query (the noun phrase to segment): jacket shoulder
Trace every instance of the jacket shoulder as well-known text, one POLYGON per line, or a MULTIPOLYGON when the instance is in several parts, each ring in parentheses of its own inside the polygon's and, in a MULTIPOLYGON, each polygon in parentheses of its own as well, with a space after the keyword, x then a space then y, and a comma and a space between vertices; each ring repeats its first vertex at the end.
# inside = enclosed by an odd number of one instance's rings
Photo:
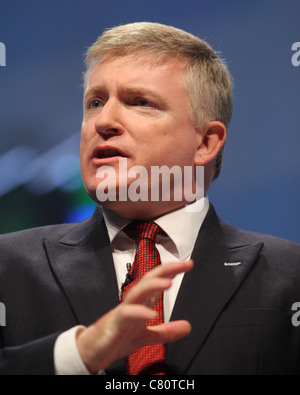
POLYGON ((232 225, 220 220, 223 235, 226 245, 230 248, 236 248, 243 245, 248 245, 258 243, 263 243, 263 247, 261 253, 272 259, 272 261, 288 261, 288 260, 296 262, 300 265, 300 244, 286 239, 271 235, 237 228, 232 225))
POLYGON ((37 227, 18 231, 0 235, 0 250, 6 246, 15 245, 17 248, 19 245, 26 246, 28 243, 39 244, 46 238, 58 242, 66 238, 72 240, 70 241, 78 242, 86 237, 90 232, 99 230, 102 226, 102 216, 101 209, 97 207, 93 216, 80 222, 69 223, 37 227))
POLYGON ((55 240, 59 240, 61 238, 79 224, 73 223, 71 224, 65 224, 51 225, 32 228, 17 231, 0 235, 0 249, 7 245, 15 244, 16 245, 29 243, 36 242, 48 237, 55 240))

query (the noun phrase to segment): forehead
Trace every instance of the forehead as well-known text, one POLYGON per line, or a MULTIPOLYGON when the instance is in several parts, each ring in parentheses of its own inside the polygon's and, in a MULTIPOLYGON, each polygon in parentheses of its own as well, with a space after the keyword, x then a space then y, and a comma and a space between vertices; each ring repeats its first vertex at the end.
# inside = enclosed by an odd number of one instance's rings
POLYGON ((102 57, 90 71, 86 77, 86 89, 107 81, 117 83, 136 84, 140 83, 154 87, 163 83, 169 85, 170 87, 174 84, 183 86, 183 79, 185 72, 185 67, 182 61, 174 56, 162 59, 158 59, 152 55, 138 54, 132 54, 120 56, 113 53, 109 53, 102 57))

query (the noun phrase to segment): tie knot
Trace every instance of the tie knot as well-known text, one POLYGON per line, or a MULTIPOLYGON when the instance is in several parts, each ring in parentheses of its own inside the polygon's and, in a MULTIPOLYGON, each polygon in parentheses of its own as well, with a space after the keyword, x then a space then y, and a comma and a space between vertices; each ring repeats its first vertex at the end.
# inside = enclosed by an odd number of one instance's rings
POLYGON ((138 243, 143 239, 149 239, 155 242, 158 234, 164 236, 166 236, 165 232, 155 223, 154 222, 140 221, 133 221, 124 228, 124 231, 127 235, 138 243))

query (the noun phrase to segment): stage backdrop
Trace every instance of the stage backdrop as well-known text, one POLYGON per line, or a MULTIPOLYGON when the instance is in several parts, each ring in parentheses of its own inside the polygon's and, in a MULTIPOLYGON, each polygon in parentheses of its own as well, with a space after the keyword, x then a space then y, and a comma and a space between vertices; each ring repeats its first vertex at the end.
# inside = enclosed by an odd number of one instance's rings
POLYGON ((95 205, 83 190, 79 166, 79 147, 82 112, 82 89, 83 55, 86 50, 106 28, 135 21, 151 21, 174 25, 206 39, 226 60, 234 79, 234 112, 226 146, 221 176, 210 189, 208 196, 222 218, 241 228, 268 233, 300 242, 299 224, 300 220, 299 200, 300 196, 300 105, 300 0, 255 0, 251 1, 229 0, 186 0, 118 1, 84 0, 0 0, 0 222, 0 233, 41 225, 81 220, 91 214, 95 205))

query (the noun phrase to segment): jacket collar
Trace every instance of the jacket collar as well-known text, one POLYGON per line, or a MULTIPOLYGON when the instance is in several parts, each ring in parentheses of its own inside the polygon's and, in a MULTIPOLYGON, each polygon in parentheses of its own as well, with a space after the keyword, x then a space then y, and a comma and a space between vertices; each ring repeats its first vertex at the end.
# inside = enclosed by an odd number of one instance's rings
POLYGON ((117 285, 108 236, 100 208, 98 206, 93 216, 89 219, 78 224, 70 225, 71 230, 58 240, 48 239, 44 239, 44 244, 51 269, 79 324, 88 325, 114 307, 119 303, 117 285))

